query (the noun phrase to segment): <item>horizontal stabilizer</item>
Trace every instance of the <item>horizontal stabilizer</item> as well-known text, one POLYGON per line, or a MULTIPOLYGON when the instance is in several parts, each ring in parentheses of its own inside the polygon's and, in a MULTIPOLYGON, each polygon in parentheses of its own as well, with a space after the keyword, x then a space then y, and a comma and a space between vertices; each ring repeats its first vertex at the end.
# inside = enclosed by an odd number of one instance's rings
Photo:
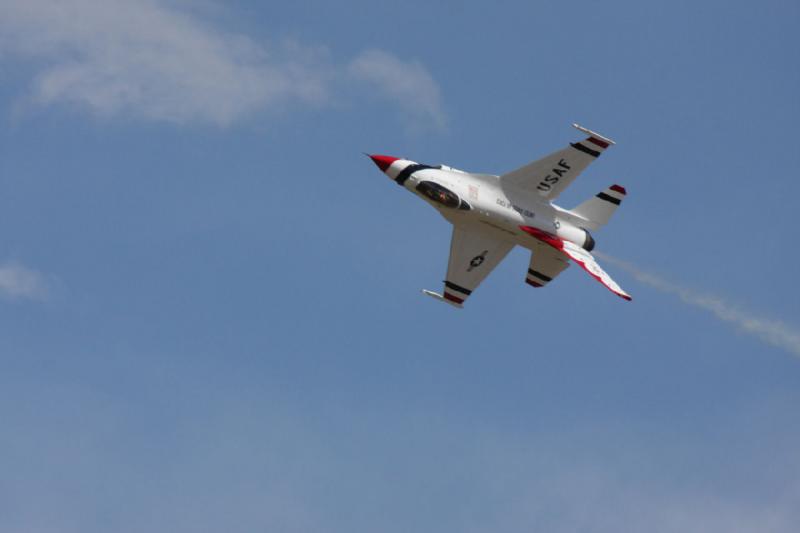
POLYGON ((569 259, 561 253, 542 242, 538 242, 536 247, 532 252, 528 270, 525 279, 526 283, 536 288, 544 287, 552 281, 564 270, 569 266, 569 259))
POLYGON ((567 241, 536 228, 528 226, 520 226, 520 229, 531 235, 538 240, 547 244, 566 255, 576 263, 591 276, 610 290, 622 298, 629 301, 633 298, 621 288, 599 265, 591 254, 582 248, 571 242, 567 241))
POLYGON ((593 197, 574 208, 570 212, 587 221, 587 225, 588 229, 595 230, 606 224, 619 206, 626 195, 626 191, 624 187, 615 184, 607 188, 593 197))

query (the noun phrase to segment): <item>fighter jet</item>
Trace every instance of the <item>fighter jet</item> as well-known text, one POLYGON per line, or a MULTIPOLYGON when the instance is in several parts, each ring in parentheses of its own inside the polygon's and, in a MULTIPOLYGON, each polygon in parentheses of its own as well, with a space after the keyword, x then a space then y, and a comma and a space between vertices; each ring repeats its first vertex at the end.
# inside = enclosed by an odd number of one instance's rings
POLYGON ((614 293, 626 300, 632 299, 598 264, 591 253, 596 243, 590 232, 597 230, 607 223, 626 195, 625 187, 614 184, 569 211, 552 203, 579 175, 610 146, 616 144, 612 140, 576 124, 572 125, 589 137, 501 176, 466 172, 443 165, 425 165, 406 159, 383 155, 367 155, 390 179, 429 203, 453 226, 447 272, 442 293, 426 290, 422 293, 460 308, 480 284, 517 244, 532 251, 525 282, 533 287, 540 288, 550 283, 573 262, 614 293))

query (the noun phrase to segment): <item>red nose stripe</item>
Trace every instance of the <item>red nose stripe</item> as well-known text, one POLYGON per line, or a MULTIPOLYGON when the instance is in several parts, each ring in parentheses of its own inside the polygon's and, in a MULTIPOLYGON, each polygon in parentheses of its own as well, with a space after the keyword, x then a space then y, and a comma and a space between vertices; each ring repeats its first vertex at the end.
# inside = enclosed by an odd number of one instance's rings
POLYGON ((398 160, 398 158, 390 156, 382 155, 369 155, 373 162, 384 172, 387 170, 392 163, 398 160))

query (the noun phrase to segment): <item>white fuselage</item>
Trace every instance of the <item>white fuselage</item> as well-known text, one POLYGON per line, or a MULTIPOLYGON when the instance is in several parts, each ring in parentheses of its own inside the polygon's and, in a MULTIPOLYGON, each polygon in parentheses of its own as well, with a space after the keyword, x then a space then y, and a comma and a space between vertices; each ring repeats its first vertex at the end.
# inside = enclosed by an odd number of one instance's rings
POLYGON ((537 242, 519 227, 524 226, 534 227, 580 246, 590 249, 593 242, 587 231, 577 226, 575 216, 545 200, 540 200, 527 195, 516 195, 502 189, 497 176, 464 172, 444 166, 428 167, 406 160, 399 160, 385 171, 389 177, 436 208, 444 218, 454 224, 469 224, 493 234, 497 238, 531 249, 537 242), (439 197, 444 193, 427 184, 433 183, 457 195, 458 204, 454 203, 451 196, 439 197), (403 170, 412 170, 414 166, 421 167, 404 177, 403 170))

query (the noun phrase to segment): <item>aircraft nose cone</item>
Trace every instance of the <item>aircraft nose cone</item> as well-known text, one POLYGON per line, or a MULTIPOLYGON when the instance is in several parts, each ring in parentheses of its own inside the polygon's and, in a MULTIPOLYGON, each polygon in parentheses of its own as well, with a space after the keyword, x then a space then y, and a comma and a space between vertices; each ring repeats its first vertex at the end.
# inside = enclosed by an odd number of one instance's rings
POLYGON ((395 157, 383 155, 371 155, 367 154, 377 166, 384 172, 388 169, 391 164, 399 159, 395 157))

